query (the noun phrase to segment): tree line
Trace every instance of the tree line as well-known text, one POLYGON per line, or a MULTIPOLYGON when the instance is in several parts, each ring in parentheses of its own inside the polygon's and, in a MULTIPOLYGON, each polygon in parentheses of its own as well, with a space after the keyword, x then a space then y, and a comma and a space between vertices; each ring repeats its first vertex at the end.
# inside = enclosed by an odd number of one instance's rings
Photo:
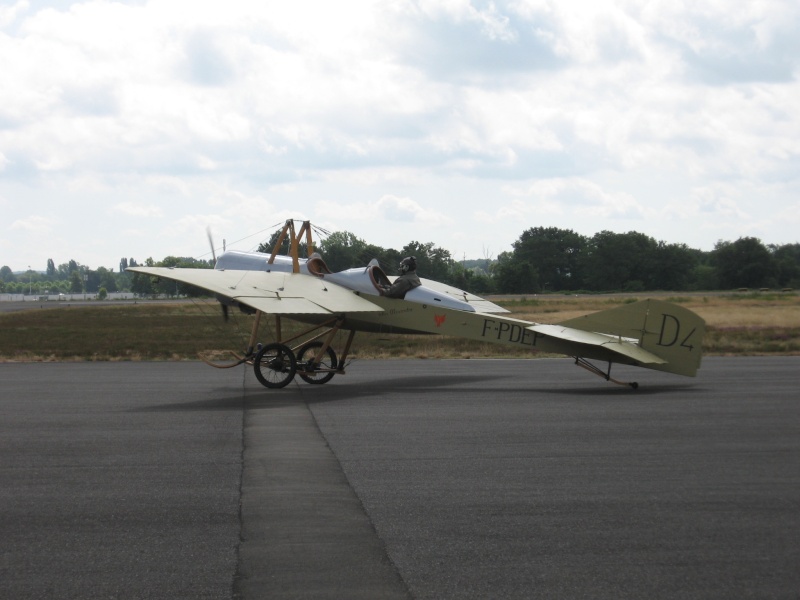
POLYGON ((93 269, 74 260, 56 266, 53 259, 48 259, 46 269, 42 272, 31 269, 22 274, 15 275, 8 266, 0 267, 0 293, 38 295, 46 295, 64 293, 98 293, 101 288, 109 292, 123 291, 130 284, 127 276, 105 267, 93 269))
MULTIPOLYGON (((368 243, 349 232, 335 232, 319 242, 318 250, 332 271, 361 266, 376 257, 386 272, 393 275, 400 260, 406 256, 416 256, 420 276, 443 282, 479 294, 504 293, 541 293, 551 291, 679 291, 798 287, 800 283, 800 244, 764 245, 758 238, 744 237, 734 241, 718 241, 712 251, 693 249, 684 244, 668 244, 638 232, 618 233, 602 231, 589 238, 572 230, 553 227, 536 227, 525 230, 512 245, 511 251, 501 253, 498 257, 458 262, 448 251, 429 243, 411 242, 399 250, 382 248, 368 243)), ((258 249, 269 253, 277 239, 277 233, 258 249)))
MULTIPOLYGON (((365 266, 372 258, 377 259, 387 274, 394 274, 401 259, 406 256, 416 256, 420 276, 456 286, 477 294, 508 293, 647 291, 685 291, 770 288, 774 289, 797 288, 800 284, 800 244, 765 245, 758 238, 744 237, 734 241, 718 241, 712 252, 693 249, 684 244, 668 244, 638 232, 618 233, 603 230, 590 238, 568 229, 536 227, 524 231, 509 250, 494 258, 460 261, 432 242, 411 241, 399 250, 370 244, 348 231, 335 232, 319 241, 315 250, 321 254, 332 271, 365 266)), ((117 271, 103 267, 92 269, 73 260, 56 266, 51 258, 44 273, 32 270, 16 276, 7 265, 0 268, 0 293, 19 294, 96 293, 102 295, 120 290, 140 294, 192 295, 198 292, 181 284, 125 272, 126 267, 140 265, 132 258, 122 258, 117 271)), ((149 257, 142 264, 146 266, 213 268, 213 261, 170 256, 158 262, 149 257)), ((258 247, 258 251, 271 252, 278 237, 277 233, 258 247)))
POLYGON ((800 282, 800 244, 764 245, 758 238, 744 237, 734 241, 718 241, 710 252, 693 249, 684 244, 668 244, 638 232, 618 233, 603 230, 590 238, 565 229, 537 227, 525 231, 513 245, 513 250, 499 255, 492 277, 496 290, 506 292, 579 291, 675 291, 777 288, 797 287, 800 282))
MULTIPOLYGON (((64 294, 97 294, 102 297, 109 293, 120 292, 130 292, 145 295, 156 293, 176 294, 174 290, 162 292, 148 285, 143 285, 135 280, 131 273, 124 271, 127 267, 141 265, 135 259, 126 257, 121 259, 117 269, 102 267, 95 269, 71 259, 67 262, 56 266, 53 259, 48 259, 46 268, 44 272, 31 269, 21 274, 14 274, 8 266, 0 267, 0 293, 32 295, 38 296, 64 294)), ((213 267, 213 261, 205 261, 188 258, 168 257, 158 263, 150 257, 141 264, 149 266, 213 267)))

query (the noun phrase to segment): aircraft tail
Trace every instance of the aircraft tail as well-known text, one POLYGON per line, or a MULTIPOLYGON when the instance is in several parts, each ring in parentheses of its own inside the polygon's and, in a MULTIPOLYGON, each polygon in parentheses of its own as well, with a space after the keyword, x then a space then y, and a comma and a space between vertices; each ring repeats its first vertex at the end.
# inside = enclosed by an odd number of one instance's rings
POLYGON ((651 299, 633 303, 569 320, 558 324, 580 330, 607 334, 637 340, 640 347, 667 362, 660 364, 640 364, 639 366, 687 376, 695 376, 701 362, 702 354, 702 343, 705 331, 705 321, 695 313, 681 306, 658 300, 651 299))

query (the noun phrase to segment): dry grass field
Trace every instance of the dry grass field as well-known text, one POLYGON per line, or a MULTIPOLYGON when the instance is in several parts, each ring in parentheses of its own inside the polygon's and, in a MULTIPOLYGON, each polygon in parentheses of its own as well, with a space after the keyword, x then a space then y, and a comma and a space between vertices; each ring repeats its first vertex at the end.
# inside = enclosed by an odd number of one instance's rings
MULTIPOLYGON (((678 304, 695 312, 706 321, 707 329, 704 341, 704 354, 709 355, 734 355, 800 354, 800 296, 795 293, 748 293, 675 296, 663 295, 660 299, 678 304)), ((527 301, 507 302, 503 304, 519 318, 547 323, 554 323, 592 312, 602 310, 647 297, 598 296, 568 297, 548 296, 537 298, 531 307, 527 301)))
MULTIPOLYGON (((222 320, 218 305, 212 299, 162 304, 145 302, 109 305, 99 302, 86 306, 43 308, 0 314, 0 361, 194 360, 202 353, 225 354, 227 350, 241 351, 246 345, 253 317, 231 311, 232 318, 227 323, 222 320)), ((790 293, 694 294, 683 296, 658 295, 662 299, 677 303, 698 313, 708 323, 703 352, 707 355, 755 355, 800 354, 800 294, 790 293)), ((531 355, 522 349, 433 336, 357 334, 351 355, 359 358, 411 357, 415 358, 526 357, 531 355)), ((640 296, 583 296, 549 295, 534 297, 496 299, 517 318, 543 323, 553 323, 649 297, 644 294, 640 296)), ((273 341, 272 319, 265 318, 260 341, 273 341)), ((284 321, 284 334, 291 325, 284 321)))

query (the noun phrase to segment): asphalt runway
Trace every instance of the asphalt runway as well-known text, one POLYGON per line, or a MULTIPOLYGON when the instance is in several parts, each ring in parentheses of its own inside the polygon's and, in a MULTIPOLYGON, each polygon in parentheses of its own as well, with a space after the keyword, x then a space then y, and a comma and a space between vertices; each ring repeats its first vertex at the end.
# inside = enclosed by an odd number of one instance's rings
POLYGON ((282 390, 262 389, 249 369, 216 370, 199 363, 72 363, 0 364, 0 598, 800 598, 800 357, 708 358, 695 380, 629 368, 615 368, 614 376, 638 380, 638 391, 611 385, 575 367, 570 360, 359 361, 327 385, 293 384, 282 390))

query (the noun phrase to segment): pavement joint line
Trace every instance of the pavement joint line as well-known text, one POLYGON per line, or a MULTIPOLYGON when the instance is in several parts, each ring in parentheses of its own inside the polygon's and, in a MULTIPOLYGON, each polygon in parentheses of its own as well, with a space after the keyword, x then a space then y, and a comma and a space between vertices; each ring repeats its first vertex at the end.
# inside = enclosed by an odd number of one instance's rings
POLYGON ((238 598, 262 597, 411 598, 410 593, 359 497, 355 493, 308 405, 295 388, 252 393, 245 396, 243 442, 244 449, 241 500, 241 530, 234 596, 238 598))

